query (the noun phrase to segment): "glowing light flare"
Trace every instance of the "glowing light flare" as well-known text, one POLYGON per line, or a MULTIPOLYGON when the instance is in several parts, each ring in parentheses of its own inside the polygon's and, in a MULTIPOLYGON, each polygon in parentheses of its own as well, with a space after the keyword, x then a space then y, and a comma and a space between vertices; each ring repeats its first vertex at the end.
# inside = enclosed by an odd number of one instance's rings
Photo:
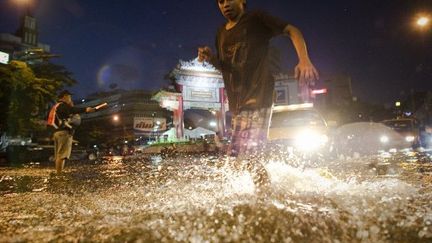
POLYGON ((312 108, 314 107, 313 103, 305 103, 301 104, 295 104, 289 105, 277 106, 273 107, 273 111, 279 112, 280 111, 287 111, 292 110, 305 109, 312 108))
POLYGON ((424 16, 420 17, 419 17, 416 22, 417 25, 421 27, 425 27, 429 24, 430 20, 428 17, 424 16))
POLYGON ((405 139, 407 142, 414 142, 415 138, 414 136, 406 136, 405 139))
POLYGON ((305 130, 298 133, 295 139, 295 145, 297 149, 304 151, 313 151, 323 146, 328 142, 328 138, 325 134, 321 134, 317 132, 308 130, 305 130))
POLYGON ((26 5, 30 4, 31 1, 29 0, 14 0, 12 1, 19 5, 26 5))
POLYGON ((312 94, 316 95, 319 94, 326 94, 327 93, 327 89, 323 88, 325 89, 313 90, 312 89, 312 94))
POLYGON ((390 140, 388 136, 384 135, 380 137, 380 142, 386 144, 384 143, 388 143, 390 140))
POLYGON ((116 122, 118 122, 120 119, 118 115, 114 115, 113 117, 113 121, 116 122))

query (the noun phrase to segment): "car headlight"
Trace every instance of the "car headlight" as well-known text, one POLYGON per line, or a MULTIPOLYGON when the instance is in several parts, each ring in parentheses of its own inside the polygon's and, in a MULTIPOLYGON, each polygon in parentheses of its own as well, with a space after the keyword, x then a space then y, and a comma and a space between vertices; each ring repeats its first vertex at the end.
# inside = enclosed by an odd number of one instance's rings
POLYGON ((380 137, 380 142, 383 143, 388 143, 390 140, 388 136, 384 135, 380 137))
POLYGON ((311 131, 306 130, 299 133, 297 135, 295 139, 295 147, 300 150, 305 151, 312 151, 317 149, 321 147, 327 143, 328 141, 328 136, 324 134, 321 134, 317 132, 311 131))
POLYGON ((415 139, 415 137, 413 136, 406 136, 405 139, 406 142, 413 142, 415 139))

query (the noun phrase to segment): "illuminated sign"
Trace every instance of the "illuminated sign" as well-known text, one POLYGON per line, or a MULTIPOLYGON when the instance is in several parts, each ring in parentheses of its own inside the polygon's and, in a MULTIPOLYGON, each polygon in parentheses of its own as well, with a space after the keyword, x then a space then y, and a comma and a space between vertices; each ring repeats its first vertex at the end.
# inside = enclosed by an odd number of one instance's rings
POLYGON ((4 52, 0 51, 0 63, 4 64, 8 64, 9 60, 9 54, 4 52))
POLYGON ((165 118, 161 118, 141 117, 135 117, 134 120, 134 130, 138 131, 139 132, 158 132, 165 131, 166 129, 166 120, 165 118))
POLYGON ((184 86, 183 89, 183 96, 185 101, 189 101, 210 102, 219 102, 220 97, 219 96, 219 89, 214 88, 196 87, 184 86))
POLYGON ((183 106, 184 104, 184 109, 214 109, 218 110, 220 109, 222 105, 221 103, 205 102, 198 102, 188 101, 184 101, 183 106))
POLYGON ((191 96, 194 98, 211 98, 213 97, 213 93, 212 92, 204 91, 196 91, 192 90, 191 92, 191 96))
POLYGON ((179 101, 175 100, 172 100, 166 99, 162 101, 161 106, 164 108, 166 108, 170 110, 178 110, 179 108, 179 101))
POLYGON ((312 90, 312 94, 316 95, 319 94, 323 94, 327 93, 327 89, 321 89, 317 90, 312 90))

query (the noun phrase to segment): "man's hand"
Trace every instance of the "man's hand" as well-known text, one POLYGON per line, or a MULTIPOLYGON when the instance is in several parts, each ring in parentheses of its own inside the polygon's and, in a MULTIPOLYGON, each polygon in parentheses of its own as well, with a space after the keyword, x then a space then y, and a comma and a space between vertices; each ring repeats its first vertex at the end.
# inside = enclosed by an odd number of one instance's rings
POLYGON ((94 112, 96 111, 96 109, 91 107, 87 107, 86 110, 87 113, 94 112))
POLYGON ((198 48, 198 61, 201 62, 205 62, 203 61, 209 62, 209 61, 212 57, 212 53, 211 48, 207 46, 203 46, 198 48))
POLYGON ((319 76, 317 71, 310 60, 307 50, 305 41, 302 34, 299 29, 291 25, 287 25, 284 30, 284 33, 290 37, 292 41, 298 56, 299 60, 299 64, 295 68, 295 78, 299 80, 300 83, 308 82, 318 80, 319 76))
POLYGON ((314 66, 310 61, 301 61, 295 68, 295 78, 299 80, 300 82, 311 81, 315 81, 319 79, 319 75, 318 72, 314 66))

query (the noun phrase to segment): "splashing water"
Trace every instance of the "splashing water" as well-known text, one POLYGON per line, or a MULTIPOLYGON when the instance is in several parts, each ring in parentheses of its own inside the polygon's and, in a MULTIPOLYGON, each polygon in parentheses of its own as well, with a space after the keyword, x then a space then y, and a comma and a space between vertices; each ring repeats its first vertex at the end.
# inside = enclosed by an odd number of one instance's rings
MULTIPOLYGON (((0 216, 0 241, 19 241, 30 240, 39 241, 62 240, 111 241, 133 241, 142 240, 167 242, 178 241, 202 242, 207 241, 252 241, 263 242, 300 241, 317 242, 406 241, 426 241, 432 239, 432 209, 430 205, 432 194, 424 188, 428 181, 404 177, 405 173, 418 176, 410 166, 392 178, 380 176, 369 166, 375 158, 361 158, 356 160, 330 161, 326 167, 308 168, 299 168, 277 159, 263 161, 272 183, 259 194, 249 172, 231 168, 225 158, 214 161, 204 156, 191 156, 154 161, 138 157, 130 159, 106 161, 95 165, 76 165, 62 178, 49 177, 49 170, 41 168, 9 169, 0 170, 0 202, 3 206, 0 216), (34 188, 47 188, 40 191, 33 191, 34 188)), ((406 153, 394 163, 401 164, 407 161, 411 165, 418 164, 406 153)))

